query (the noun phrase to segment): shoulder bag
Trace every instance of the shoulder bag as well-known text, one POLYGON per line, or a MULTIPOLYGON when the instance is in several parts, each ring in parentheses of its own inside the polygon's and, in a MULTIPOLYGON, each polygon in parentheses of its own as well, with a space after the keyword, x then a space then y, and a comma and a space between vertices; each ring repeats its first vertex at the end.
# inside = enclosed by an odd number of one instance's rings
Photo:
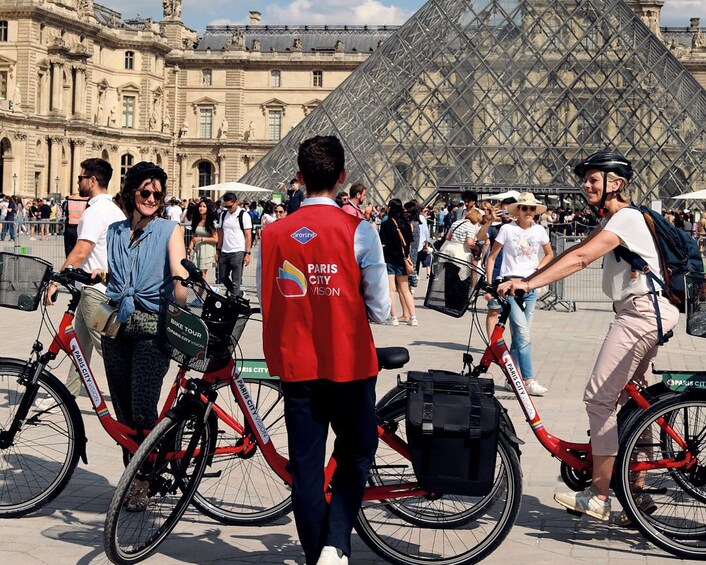
POLYGON ((398 226, 396 221, 394 219, 392 220, 396 227, 402 246, 402 252, 404 259, 405 270, 407 275, 415 274, 415 267, 410 258, 406 250, 406 242, 398 226))

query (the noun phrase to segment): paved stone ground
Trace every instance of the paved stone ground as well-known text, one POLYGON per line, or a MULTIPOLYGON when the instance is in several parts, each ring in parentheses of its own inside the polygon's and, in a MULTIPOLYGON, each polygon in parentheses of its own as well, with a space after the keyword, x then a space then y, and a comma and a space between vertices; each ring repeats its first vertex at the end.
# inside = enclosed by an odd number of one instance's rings
MULTIPOLYGON (((490 563, 513 563, 554 564, 559 561, 578 563, 674 563, 679 561, 646 542, 638 532, 568 515, 551 500, 554 492, 565 489, 559 475, 559 464, 540 447, 520 414, 516 400, 501 389, 497 395, 510 410, 521 438, 525 440, 522 456, 524 494, 518 520, 503 545, 486 560, 490 563)), ((79 399, 87 429, 89 465, 80 463, 67 489, 49 506, 28 517, 2 521, 0 528, 0 564, 95 564, 108 562, 101 547, 105 511, 122 470, 120 451, 100 427, 85 395, 79 399)), ((607 305, 579 305, 578 312, 536 311, 534 326, 534 358, 538 379, 551 390, 546 396, 535 401, 545 424, 552 433, 566 439, 585 440, 588 424, 581 400, 583 387, 612 314, 607 305)), ((215 523, 190 510, 172 535, 146 563, 216 563, 227 560, 236 563, 301 563, 300 553, 291 515, 272 525, 258 528, 228 527, 215 523)), ((431 368, 459 370, 468 338, 469 315, 457 320, 419 307, 419 327, 373 327, 377 345, 407 345, 413 357, 409 367, 419 371, 431 368)), ((36 336, 40 314, 2 309, 0 329, 0 355, 23 357, 36 336)), ((657 361, 657 368, 701 369, 703 343, 685 335, 681 325, 676 336, 662 351, 657 361)), ((260 325, 251 324, 242 341, 245 357, 260 357, 260 325)), ((354 534, 353 564, 382 563, 354 534)), ((378 392, 380 396, 394 385, 396 373, 389 373, 379 378, 378 392)), ((62 379, 67 373, 68 361, 62 362, 53 371, 62 379)), ((481 343, 476 331, 471 342, 473 351, 481 352, 481 343)), ((104 384, 104 374, 100 360, 95 368, 104 384)), ((501 372, 494 368, 495 382, 501 382, 501 372)), ((53 318, 58 321, 60 310, 56 307, 53 318)), ((619 509, 614 501, 614 518, 619 509)))

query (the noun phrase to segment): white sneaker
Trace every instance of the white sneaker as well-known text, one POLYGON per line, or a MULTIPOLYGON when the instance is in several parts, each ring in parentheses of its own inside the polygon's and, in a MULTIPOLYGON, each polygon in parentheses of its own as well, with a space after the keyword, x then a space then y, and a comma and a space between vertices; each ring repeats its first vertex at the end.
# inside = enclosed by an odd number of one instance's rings
POLYGON ((548 390, 548 389, 539 384, 535 379, 530 382, 525 381, 525 387, 528 392, 529 396, 537 396, 542 397, 548 390))
POLYGON ((386 325, 395 326, 399 326, 399 322, 397 318, 398 317, 391 317, 386 321, 386 325))
POLYGON ((418 326, 418 321, 416 317, 410 317, 407 321, 407 325, 412 326, 418 326))
POLYGON ((348 565, 348 557, 338 549, 332 546, 325 546, 322 551, 316 565, 348 565))
POLYGON ((573 511, 583 513, 603 521, 608 521, 610 517, 611 507, 610 499, 604 501, 598 498, 597 491, 593 485, 581 492, 563 493, 558 493, 554 495, 554 500, 566 508, 573 511))
MULTIPOLYGON (((658 509, 657 505, 649 494, 643 493, 635 493, 634 498, 636 505, 642 514, 651 515, 658 509)), ((628 527, 632 525, 632 522, 625 511, 623 510, 619 515, 615 522, 619 527, 628 527)))

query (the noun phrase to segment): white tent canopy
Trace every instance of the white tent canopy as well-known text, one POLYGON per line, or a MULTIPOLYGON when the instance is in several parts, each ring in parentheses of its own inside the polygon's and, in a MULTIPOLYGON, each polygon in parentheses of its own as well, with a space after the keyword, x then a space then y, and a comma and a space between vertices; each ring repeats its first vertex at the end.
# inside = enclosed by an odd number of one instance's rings
POLYGON ((680 195, 673 197, 676 199, 682 199, 686 200, 689 199, 698 200, 702 200, 706 199, 706 189, 680 195))
POLYGON ((197 194, 207 192, 211 192, 216 193, 219 197, 226 192, 234 192, 240 198, 245 200, 269 198, 273 191, 271 190, 234 181, 233 181, 204 186, 193 189, 197 194))

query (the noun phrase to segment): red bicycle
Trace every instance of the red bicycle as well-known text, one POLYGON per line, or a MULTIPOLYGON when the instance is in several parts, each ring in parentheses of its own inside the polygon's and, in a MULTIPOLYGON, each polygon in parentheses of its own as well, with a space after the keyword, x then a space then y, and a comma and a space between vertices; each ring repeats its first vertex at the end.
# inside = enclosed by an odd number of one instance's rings
MULTIPOLYGON (((28 361, 0 356, 0 517, 19 517, 39 509, 59 495, 68 483, 80 458, 87 464, 85 429, 81 413, 75 399, 60 380, 50 372, 49 365, 64 351, 77 369, 94 410, 104 429, 124 450, 126 463, 138 447, 140 439, 136 431, 113 418, 94 375, 73 330, 74 313, 81 295, 75 283, 92 284, 91 275, 81 270, 53 272, 51 264, 33 257, 0 253, 0 306, 29 311, 37 310, 48 282, 56 282, 69 292, 70 300, 58 326, 53 325, 44 306, 39 333, 45 325, 54 336, 47 352, 37 336, 28 361)), ((234 425, 218 435, 219 447, 213 454, 210 473, 204 479, 192 502, 205 514, 224 523, 241 524, 258 524, 267 522, 288 511, 291 505, 288 488, 273 485, 260 497, 242 498, 241 485, 258 484, 264 478, 260 455, 250 448, 249 434, 232 418, 238 418, 239 410, 232 395, 222 395, 216 412, 234 425)), ((278 382, 271 379, 248 379, 241 379, 241 384, 268 423, 271 436, 284 439, 280 443, 286 447, 286 437, 278 382)), ((180 392, 187 385, 186 368, 182 367, 177 373, 161 408, 159 420, 173 407, 180 392)), ((239 307, 239 323, 231 328, 222 352, 230 357, 250 313, 247 304, 240 302, 239 307)), ((203 376, 217 390, 230 385, 229 371, 216 370, 203 376)), ((203 372, 207 367, 201 361, 199 369, 203 372)))
MULTIPOLYGON (((261 454, 266 465, 260 485, 248 482, 240 483, 240 500, 254 499, 260 505, 271 489, 291 484, 288 461, 277 438, 273 437, 270 423, 244 385, 233 360, 229 360, 217 375, 228 383, 240 409, 237 417, 220 412, 213 380, 191 379, 174 407, 152 431, 132 458, 119 482, 108 511, 104 533, 104 545, 107 556, 113 563, 136 563, 148 557, 168 537, 202 483, 212 472, 214 453, 224 448, 218 440, 222 429, 243 429, 242 442, 231 443, 225 448, 234 460, 261 454), (149 504, 144 512, 129 512, 124 503, 135 480, 146 481, 149 486, 149 504)), ((406 441, 404 402, 380 405, 377 413, 379 445, 355 528, 363 541, 388 562, 402 564, 436 563, 450 565, 476 562, 489 554, 502 542, 515 520, 521 499, 521 474, 517 447, 509 437, 501 432, 492 488, 483 496, 463 496, 429 492, 420 486, 414 473, 406 441)), ((378 349, 379 368, 400 369, 410 358, 405 348, 378 349)), ((214 296, 197 271, 190 271, 190 278, 179 283, 202 289, 206 297, 203 309, 214 296)), ((195 312, 166 301, 165 316, 194 321, 195 312)), ((334 452, 324 469, 326 489, 335 478, 336 460, 334 452)), ((189 367, 189 353, 175 342, 177 353, 182 349, 182 368, 189 367)), ((220 327, 211 325, 209 340, 219 340, 220 327)), ((503 414, 503 429, 512 424, 503 414)), ((222 321, 227 327, 227 315, 222 321)))

